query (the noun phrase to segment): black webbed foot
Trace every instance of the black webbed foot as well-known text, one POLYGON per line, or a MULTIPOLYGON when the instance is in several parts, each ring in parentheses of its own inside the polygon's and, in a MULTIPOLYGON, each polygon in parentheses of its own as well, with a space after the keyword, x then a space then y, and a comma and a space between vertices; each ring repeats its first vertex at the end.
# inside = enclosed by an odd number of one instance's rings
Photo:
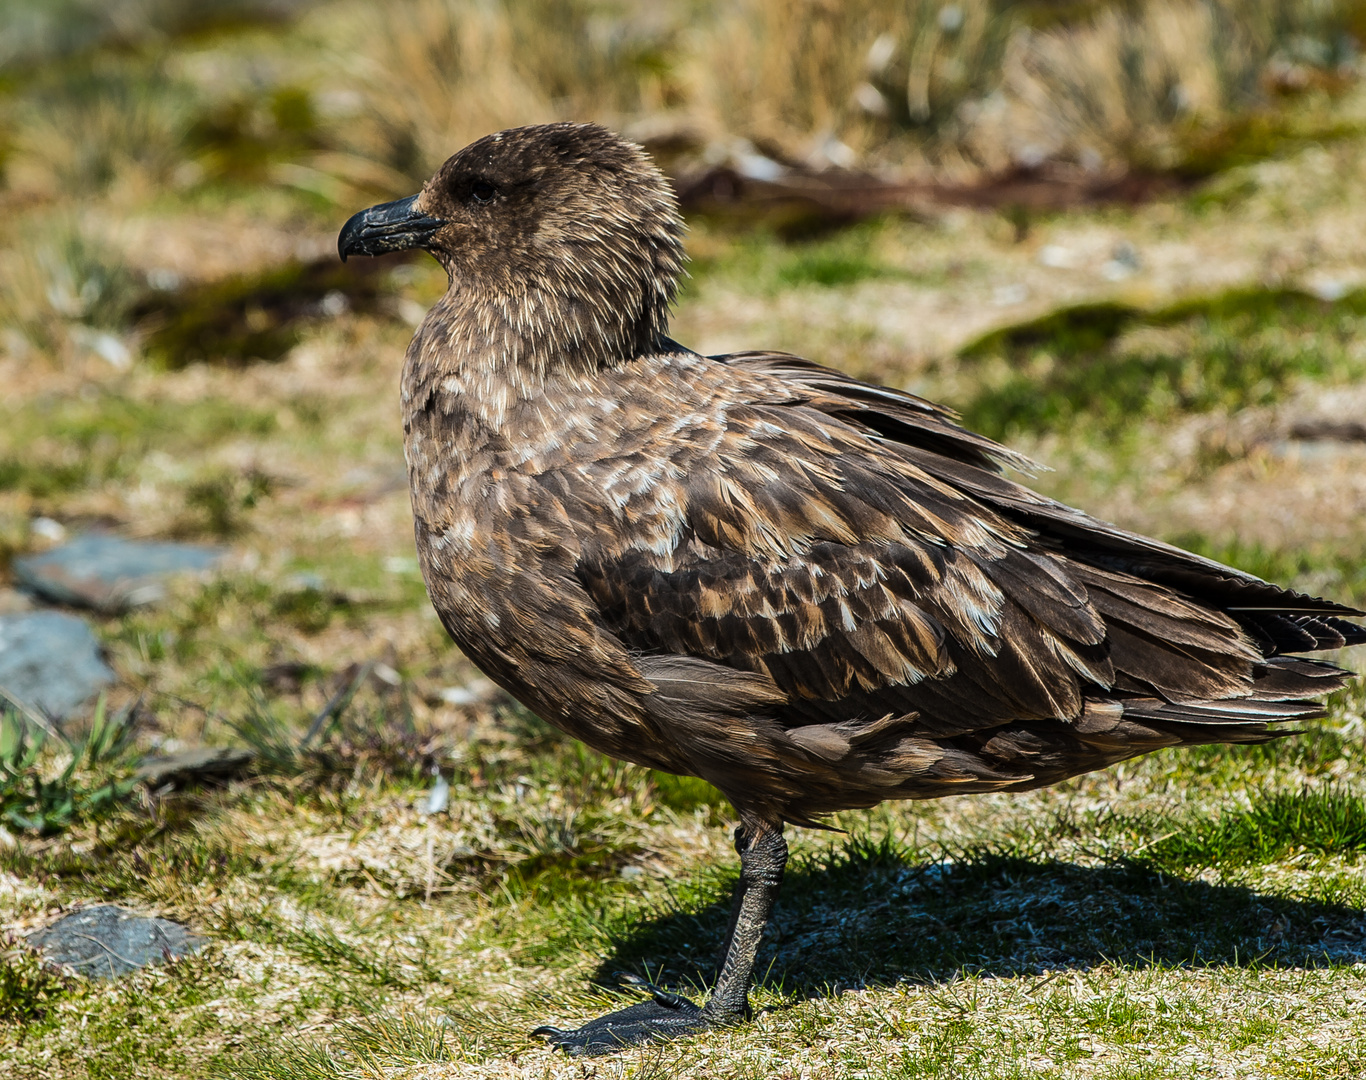
POLYGON ((747 993, 759 943, 781 880, 788 853, 779 823, 759 821, 745 824, 737 832, 737 848, 741 857, 741 869, 721 971, 706 1006, 702 1007, 679 995, 667 992, 636 976, 620 973, 619 980, 650 993, 651 999, 602 1016, 568 1032, 551 1026, 541 1026, 531 1034, 545 1036, 550 1044, 576 1056, 610 1053, 634 1045, 668 1040, 742 1022, 749 1012, 747 993))
POLYGON ((601 1016, 573 1030, 564 1030, 549 1026, 538 1027, 531 1034, 544 1036, 551 1045, 576 1056, 590 1056, 614 1052, 633 1045, 667 1040, 700 1032, 719 1023, 703 1009, 684 997, 664 990, 637 976, 622 973, 620 981, 647 991, 652 999, 601 1016))

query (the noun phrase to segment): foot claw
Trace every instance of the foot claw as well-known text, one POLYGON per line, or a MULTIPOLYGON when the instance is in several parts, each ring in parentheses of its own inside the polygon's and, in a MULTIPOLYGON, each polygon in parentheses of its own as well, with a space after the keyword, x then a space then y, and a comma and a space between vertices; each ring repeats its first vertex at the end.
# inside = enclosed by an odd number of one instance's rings
POLYGON ((635 987, 649 993, 656 1003, 668 1008, 681 1009, 696 1008, 693 1002, 682 996, 665 990, 640 976, 627 972, 619 972, 615 974, 619 982, 635 987))

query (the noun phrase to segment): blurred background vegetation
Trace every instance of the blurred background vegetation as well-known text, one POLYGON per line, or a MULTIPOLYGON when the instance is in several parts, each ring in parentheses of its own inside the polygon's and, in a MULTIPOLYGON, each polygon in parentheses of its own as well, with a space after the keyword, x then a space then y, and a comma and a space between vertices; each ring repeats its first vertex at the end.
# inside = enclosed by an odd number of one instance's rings
POLYGON ((12 585, 11 560, 91 529, 228 543, 234 559, 214 588, 171 606, 98 621, 125 710, 139 701, 141 741, 210 740, 307 721, 358 663, 381 663, 403 688, 416 688, 418 714, 442 715, 440 684, 469 677, 426 612, 413 562, 392 393, 396 356, 445 281, 429 259, 335 260, 335 231, 356 208, 413 191, 450 152, 492 129, 564 118, 600 121, 643 142, 672 176, 691 224, 692 273, 678 313, 679 334, 700 347, 780 346, 950 402, 974 426, 1061 466, 1039 484, 1105 515, 1312 590, 1366 599, 1359 462, 1366 373, 1366 263, 1357 240, 1366 121, 1359 43, 1366 38, 1366 4, 1344 0, 846 0, 393 0, 7 0, 0 9, 0 498, 0 612, 31 605, 12 585))
POLYGON ((184 257, 185 268, 150 267, 111 254, 90 221, 143 211, 243 206, 319 228, 354 205, 410 192, 453 150, 491 129, 563 118, 598 120, 646 143, 697 204, 724 182, 806 181, 810 189, 856 188, 841 206, 848 218, 899 203, 887 185, 919 183, 943 198, 1026 173, 1090 193, 1135 176, 1189 183, 1310 140, 1340 138, 1357 129, 1356 113, 1338 106, 1357 83, 1366 7, 1352 0, 1157 0, 1151 3, 1062 0, 829 0, 633 3, 622 0, 400 0, 380 6, 343 0, 7 0, 0 13, 0 197, 11 223, 0 259, 0 346, 11 355, 95 349, 116 365, 139 347, 174 365, 215 351, 280 356, 298 337, 282 327, 334 289, 337 281, 280 282, 272 302, 257 303, 256 329, 233 324, 231 282, 169 329, 148 318, 185 278, 222 278, 229 269, 184 257))

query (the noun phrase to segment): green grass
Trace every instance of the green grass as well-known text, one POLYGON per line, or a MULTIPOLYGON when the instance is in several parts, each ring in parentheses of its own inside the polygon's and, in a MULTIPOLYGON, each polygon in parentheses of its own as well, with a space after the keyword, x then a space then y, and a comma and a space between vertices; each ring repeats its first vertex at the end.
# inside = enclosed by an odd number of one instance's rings
MULTIPOLYGON (((187 912, 217 943, 206 956, 133 977, 122 994, 93 984, 51 985, 8 1055, 21 1064, 32 1047, 82 1058, 91 1075, 119 1076, 119 1069, 203 1069, 202 1049, 229 1033, 247 1034, 248 1051, 210 1058, 214 1076, 358 1078, 369 1068, 488 1062, 527 1046, 525 1032, 540 1020, 591 1014, 609 1003, 591 983, 611 984, 616 970, 642 971, 686 990, 706 985, 726 923, 735 859, 696 863, 670 879, 625 879, 614 869, 639 852, 638 842, 594 830, 634 827, 663 812, 668 780, 588 754, 525 719, 520 746, 483 742, 452 776, 452 812, 436 824, 443 836, 469 814, 495 810, 485 850, 454 865, 456 883, 425 903, 419 880, 381 899, 364 872, 320 870, 298 856, 297 841, 339 829, 357 839, 388 824, 425 781, 372 759, 362 791, 339 787, 317 774, 171 800, 149 818, 129 810, 104 825, 94 847, 61 846, 37 855, 0 854, 0 869, 61 893, 187 912), (252 995, 287 990, 296 1024, 331 1017, 321 1035, 247 1027, 252 995), (571 849, 607 862, 547 861, 531 839, 546 821, 566 821, 569 809, 583 838, 571 849), (491 948, 508 959, 524 994, 492 993, 467 959, 491 948), (66 1037, 70 1025, 97 1012, 94 1048, 66 1037), (266 964, 248 985, 235 973, 248 954, 266 964)), ((1255 798, 1249 810, 1084 817, 1066 811, 1075 795, 1057 792, 1011 800, 1012 813, 963 830, 953 801, 882 810, 872 821, 849 814, 850 837, 800 836, 761 960, 762 1027, 719 1038, 740 1040, 728 1075, 743 1076, 748 1046, 839 1047, 853 1030, 884 1033, 872 1076, 933 1076, 977 1062, 980 1075, 996 1075, 1012 1057, 1012 1031, 1035 1031, 1058 1065, 1146 1045, 1251 1048, 1280 1021, 1274 1011, 1245 1012, 1233 1026, 1215 1018, 1208 989, 1300 971, 1340 972, 1334 950, 1359 948, 1363 890, 1358 872, 1321 876, 1316 890, 1277 877, 1307 851, 1326 866, 1358 866, 1366 807, 1356 792, 1282 791, 1255 798), (962 1000, 947 1017, 933 1001, 953 987, 1017 987, 1021 996, 1002 1014, 962 1000), (1061 995, 1039 972, 1060 972, 1097 990, 1061 995), (874 1010, 852 1029, 845 1002, 874 1010), (1167 987, 1155 1003, 1144 980, 1167 987)), ((1216 800, 1225 780, 1176 754, 1187 796, 1216 800)), ((1128 789, 1161 790, 1165 762, 1148 758, 1128 775, 1128 789)))
POLYGON ((86 396, 64 397, 26 402, 23 408, 6 408, 0 444, 0 491, 17 491, 42 499, 129 477, 153 452, 184 454, 205 449, 232 436, 260 437, 272 434, 277 426, 278 404, 264 410, 216 400, 186 403, 147 401, 113 391, 86 396))
POLYGON ((1366 375, 1366 361, 1359 346, 1366 335, 1366 293, 1356 292, 1330 304, 1294 290, 1252 289, 1179 303, 1150 313, 1108 301, 1064 309, 1028 323, 994 332, 962 349, 961 355, 977 369, 979 389, 957 404, 968 426, 1000 439, 1036 432, 1056 432, 1077 424, 1112 435, 1140 422, 1169 420, 1183 414, 1236 410, 1273 403, 1300 380, 1346 381, 1366 375), (1146 339, 1131 333, 1141 328, 1167 331, 1146 339))
POLYGON ((27 711, 12 707, 8 700, 0 699, 0 821, 12 829, 44 834, 59 832, 82 819, 99 819, 127 799, 136 786, 131 777, 133 762, 129 744, 133 735, 131 713, 110 714, 102 696, 95 708, 87 734, 73 742, 27 711), (49 768, 53 756, 66 759, 60 771, 49 768), (54 748, 48 731, 62 738, 62 747, 54 748))
POLYGON ((309 324, 327 318, 326 303, 344 302, 348 310, 374 311, 392 288, 385 267, 365 259, 347 267, 329 258, 309 263, 292 263, 260 273, 242 275, 182 289, 171 296, 145 292, 131 312, 145 330, 144 350, 154 362, 171 369, 202 360, 239 365, 261 360, 278 360, 301 341, 309 324))
POLYGON ((871 281, 932 283, 942 276, 939 271, 927 272, 908 262, 900 242, 905 236, 895 219, 873 219, 805 239, 786 239, 763 227, 749 232, 729 233, 703 220, 694 226, 702 235, 701 254, 695 254, 689 268, 692 281, 685 284, 685 292, 703 285, 722 285, 770 296, 802 288, 841 289, 871 281))
POLYGON ((10 935, 0 941, 0 1023, 26 1024, 41 1020, 53 1004, 74 991, 75 979, 44 959, 38 951, 10 935))
POLYGON ((385 1070, 431 1064, 439 1065, 455 1063, 467 1057, 458 1025, 448 1017, 401 1014, 379 1015, 341 1025, 334 1043, 323 1046, 302 1038, 284 1046, 253 1049, 230 1066, 228 1074, 246 1080, 275 1080, 283 1075, 293 1080, 326 1080, 383 1075, 385 1070))
POLYGON ((1353 860, 1366 851, 1366 800, 1356 794, 1329 789, 1261 794, 1248 809, 1228 812, 1217 818, 1184 822, 1177 831, 1166 833, 1141 850, 1142 862, 1168 873, 1188 873, 1210 867, 1229 867, 1273 863, 1293 855, 1346 856, 1353 860))
POLYGON ((6 69, 23 68, 60 57, 83 54, 102 44, 125 47, 143 40, 195 34, 240 23, 277 21, 281 13, 299 5, 267 0, 201 0, 193 4, 143 2, 135 6, 136 19, 110 11, 106 5, 90 0, 9 0, 0 19, 0 29, 12 37, 5 59, 6 69))
POLYGON ((1344 604, 1366 605, 1366 551, 1309 543, 1295 549, 1276 548, 1235 538, 1218 542, 1201 533, 1179 532, 1167 538, 1170 543, 1267 580, 1316 596, 1328 596, 1344 604))

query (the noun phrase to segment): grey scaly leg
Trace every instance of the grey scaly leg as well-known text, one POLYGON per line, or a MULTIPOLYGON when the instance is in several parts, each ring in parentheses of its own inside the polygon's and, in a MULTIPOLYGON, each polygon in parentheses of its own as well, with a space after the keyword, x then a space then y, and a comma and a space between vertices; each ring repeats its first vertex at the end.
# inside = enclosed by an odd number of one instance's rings
POLYGON ((597 1018, 577 1029, 567 1031, 549 1026, 538 1027, 532 1034, 545 1036, 551 1044, 577 1056, 607 1053, 644 1042, 661 1041, 743 1021, 749 1013, 748 991, 761 938, 782 881, 788 851, 780 825, 742 825, 736 832, 736 846, 741 858, 741 868, 721 970, 711 996, 703 1007, 631 975, 622 980, 650 992, 651 999, 597 1018))

